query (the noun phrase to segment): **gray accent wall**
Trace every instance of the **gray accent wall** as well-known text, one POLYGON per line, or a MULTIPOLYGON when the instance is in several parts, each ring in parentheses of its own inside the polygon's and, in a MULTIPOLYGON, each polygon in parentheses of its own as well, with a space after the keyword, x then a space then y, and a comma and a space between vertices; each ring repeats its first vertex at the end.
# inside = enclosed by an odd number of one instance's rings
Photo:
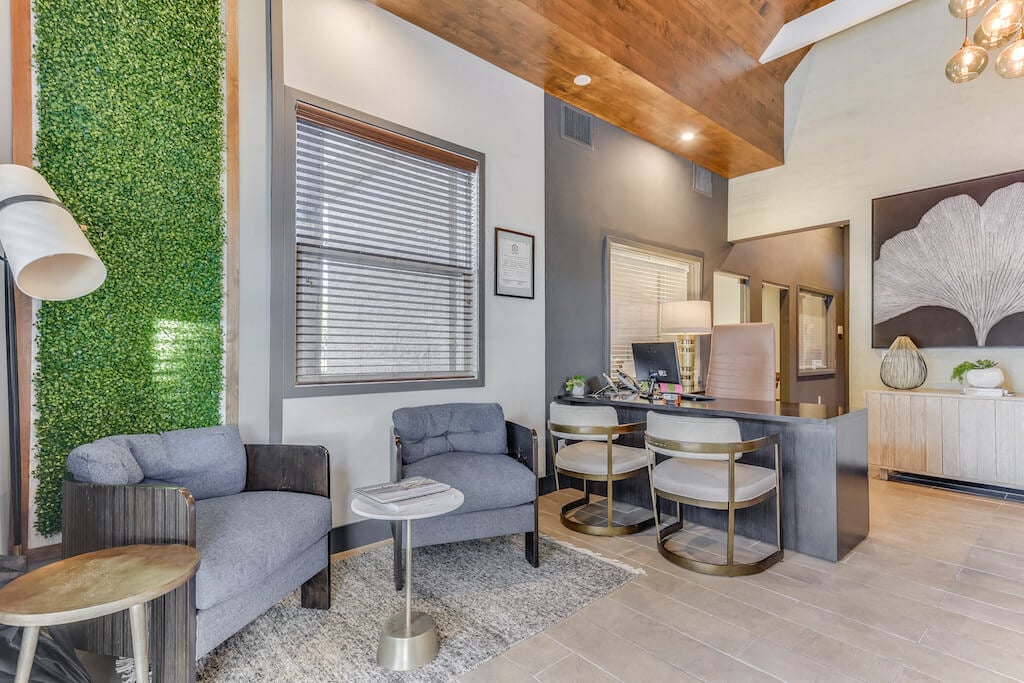
POLYGON ((545 149, 547 250, 546 255, 546 386, 548 398, 563 393, 565 378, 578 373, 588 377, 593 391, 600 385, 600 373, 609 371, 606 350, 606 316, 605 237, 612 236, 703 256, 703 292, 710 298, 712 275, 726 257, 730 246, 726 240, 728 185, 724 178, 714 175, 712 199, 692 191, 692 163, 596 118, 593 123, 593 151, 560 137, 561 100, 545 95, 545 149))
MULTIPOLYGON (((593 151, 560 136, 561 101, 549 95, 545 97, 546 249, 546 361, 545 386, 548 399, 563 393, 566 378, 577 373, 587 376, 589 392, 601 386, 601 373, 608 371, 606 304, 605 242, 608 235, 703 256, 703 298, 711 300, 713 274, 717 269, 750 277, 750 321, 761 321, 761 282, 791 286, 792 329, 782 333, 791 340, 788 356, 796 353, 795 324, 796 284, 835 291, 844 307, 844 231, 836 226, 731 245, 727 240, 728 181, 714 174, 712 198, 692 191, 693 164, 597 118, 593 123, 593 151)), ((836 354, 843 364, 840 374, 833 378, 797 381, 794 367, 791 380, 784 383, 794 401, 815 402, 819 394, 826 403, 846 405, 845 350, 840 343, 836 354)), ((703 367, 707 367, 709 344, 701 345, 703 367)), ((783 361, 784 375, 795 364, 783 361)))

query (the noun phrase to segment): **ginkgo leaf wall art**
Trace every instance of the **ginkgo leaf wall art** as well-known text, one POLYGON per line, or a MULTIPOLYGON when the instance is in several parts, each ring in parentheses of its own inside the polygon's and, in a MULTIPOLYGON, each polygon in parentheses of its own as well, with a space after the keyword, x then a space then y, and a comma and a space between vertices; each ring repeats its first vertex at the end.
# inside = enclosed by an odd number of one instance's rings
POLYGON ((1024 171, 1020 171, 875 199, 873 203, 873 347, 887 348, 898 335, 910 335, 920 347, 1024 346, 1024 171))

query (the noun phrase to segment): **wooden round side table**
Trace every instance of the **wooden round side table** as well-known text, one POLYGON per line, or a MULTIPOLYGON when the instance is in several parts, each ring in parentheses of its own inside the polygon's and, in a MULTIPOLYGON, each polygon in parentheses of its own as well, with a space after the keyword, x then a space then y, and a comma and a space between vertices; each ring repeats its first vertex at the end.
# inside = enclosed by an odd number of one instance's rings
POLYGON ((14 580, 0 589, 0 623, 24 627, 14 683, 28 683, 40 627, 70 623, 103 616, 127 609, 130 617, 133 653, 137 680, 148 680, 148 638, 146 603, 183 585, 196 573, 200 558, 194 547, 176 545, 134 545, 111 548, 71 557, 40 568, 14 580))

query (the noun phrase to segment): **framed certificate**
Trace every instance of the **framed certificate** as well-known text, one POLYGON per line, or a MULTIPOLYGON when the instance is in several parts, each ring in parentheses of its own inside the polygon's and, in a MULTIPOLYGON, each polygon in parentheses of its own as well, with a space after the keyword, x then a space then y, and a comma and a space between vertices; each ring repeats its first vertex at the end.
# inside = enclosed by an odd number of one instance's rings
POLYGON ((495 227, 495 295, 534 299, 534 236, 505 228, 495 227))

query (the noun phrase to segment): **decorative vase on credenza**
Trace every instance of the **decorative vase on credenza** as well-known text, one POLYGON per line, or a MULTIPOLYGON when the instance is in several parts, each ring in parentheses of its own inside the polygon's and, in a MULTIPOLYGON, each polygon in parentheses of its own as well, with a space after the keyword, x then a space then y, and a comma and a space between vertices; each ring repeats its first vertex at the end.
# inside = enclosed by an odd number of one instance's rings
POLYGON ((898 336, 883 356, 880 369, 880 377, 883 383, 890 388, 902 390, 914 389, 922 386, 927 378, 927 364, 916 346, 908 336, 898 336))

